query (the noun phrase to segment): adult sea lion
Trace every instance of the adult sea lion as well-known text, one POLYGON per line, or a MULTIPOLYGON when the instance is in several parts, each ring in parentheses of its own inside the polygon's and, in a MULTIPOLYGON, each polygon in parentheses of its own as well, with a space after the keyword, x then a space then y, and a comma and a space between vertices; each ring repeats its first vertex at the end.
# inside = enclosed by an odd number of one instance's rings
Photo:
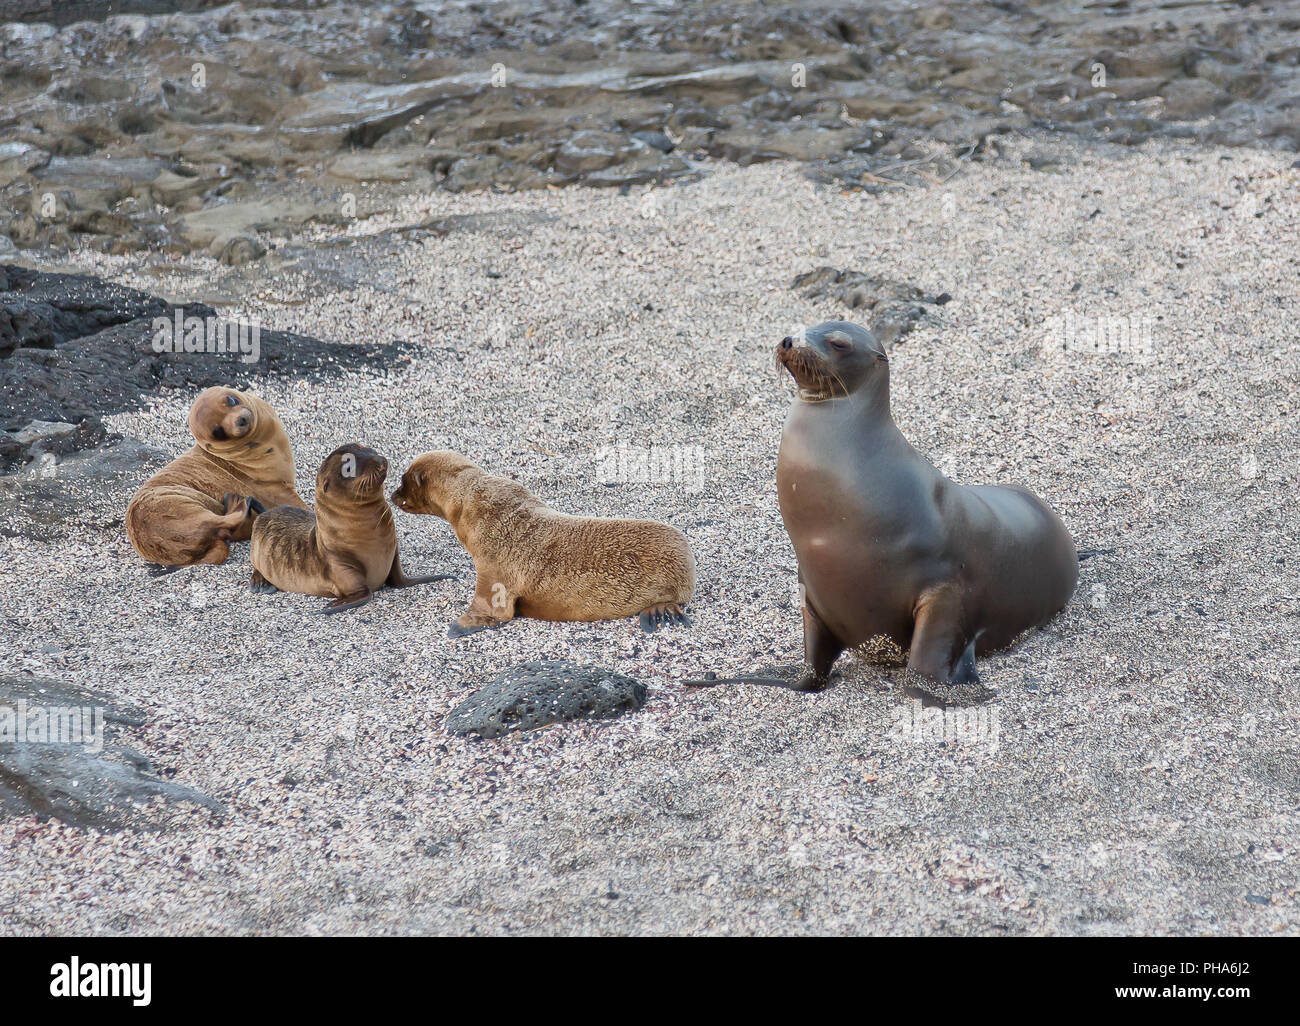
POLYGON ((450 573, 409 579, 402 572, 392 511, 382 491, 389 463, 371 448, 354 443, 338 447, 324 460, 317 474, 314 512, 288 505, 271 509, 256 518, 252 532, 251 560, 254 568, 250 584, 252 591, 269 593, 281 590, 335 598, 323 611, 331 613, 362 606, 383 586, 399 588, 450 578, 450 573))
POLYGON ((294 489, 294 467, 291 447, 282 423, 271 406, 257 396, 231 388, 211 387, 200 393, 191 407, 187 424, 197 444, 145 482, 132 499, 125 515, 128 536, 135 549, 161 573, 193 564, 221 564, 229 557, 231 542, 250 538, 253 517, 264 509, 280 505, 305 506, 294 489))
POLYGON ((1074 540, 1054 510, 1020 486, 961 486, 948 479, 905 439, 891 417, 888 354, 871 333, 851 323, 831 320, 807 331, 803 340, 786 337, 777 347, 777 360, 794 378, 798 392, 786 421, 778 456, 777 483, 780 512, 796 553, 803 593, 805 671, 792 686, 800 691, 821 689, 841 651, 883 637, 908 652, 908 679, 919 688, 978 684, 975 657, 1008 645, 1024 631, 1048 621, 1068 603, 1077 583, 1078 563, 1074 540))
POLYGON ((671 526, 647 520, 575 517, 554 510, 513 480, 490 475, 454 451, 424 453, 413 461, 391 499, 402 511, 437 515, 448 521, 475 563, 477 574, 475 594, 467 610, 449 630, 449 636, 456 637, 505 623, 517 616, 556 621, 594 621, 638 615, 647 634, 668 623, 691 624, 683 609, 695 592, 695 563, 686 538, 671 526))

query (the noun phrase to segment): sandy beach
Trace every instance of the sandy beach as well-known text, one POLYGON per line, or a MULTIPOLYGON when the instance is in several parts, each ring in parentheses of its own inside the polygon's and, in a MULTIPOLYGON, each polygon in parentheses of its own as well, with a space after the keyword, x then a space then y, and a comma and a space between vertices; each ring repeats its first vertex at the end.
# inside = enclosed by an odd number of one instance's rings
MULTIPOLYGON (((413 343, 417 357, 322 382, 253 380, 287 425, 304 497, 325 454, 348 440, 373 445, 400 470, 420 451, 452 447, 572 514, 660 518, 687 534, 700 569, 692 626, 645 636, 634 623, 552 624, 524 620, 455 641, 444 636, 472 593, 473 564, 441 519, 396 514, 403 561, 410 573, 457 572, 459 579, 383 594, 355 613, 322 618, 316 597, 250 594, 247 545, 226 563, 151 579, 119 526, 132 487, 105 494, 56 537, 0 536, 0 643, 12 671, 84 682, 148 713, 126 736, 168 778, 217 799, 226 812, 174 803, 148 812, 149 829, 99 833, 29 816, 0 821, 0 933, 1272 934, 1299 931, 1300 473, 1300 348, 1296 342, 1300 177, 1293 154, 1153 140, 1133 148, 1033 136, 1007 139, 999 160, 963 163, 945 183, 864 193, 810 181, 794 163, 710 164, 700 181, 669 188, 413 194, 371 217, 278 238, 264 263, 234 268, 202 256, 172 265, 94 253, 77 258, 77 270, 333 342, 413 343), (959 483, 1024 483, 1057 509, 1088 557, 1073 602, 1051 625, 980 665, 991 697, 964 736, 941 741, 915 725, 898 669, 843 659, 843 681, 820 695, 738 686, 691 692, 678 681, 800 659, 794 555, 776 507, 774 459, 793 389, 772 365, 775 342, 806 324, 866 314, 790 290, 795 276, 822 266, 855 270, 945 294, 891 352, 894 418, 911 441, 959 483), (644 709, 608 723, 571 723, 488 742, 451 736, 444 715, 502 668, 530 659, 562 659, 614 669, 650 686, 644 709), (687 453, 701 472, 664 483, 604 479, 601 455, 618 446, 687 453)), ((111 429, 170 455, 185 448, 188 395, 176 393, 147 409, 106 418, 111 429)))

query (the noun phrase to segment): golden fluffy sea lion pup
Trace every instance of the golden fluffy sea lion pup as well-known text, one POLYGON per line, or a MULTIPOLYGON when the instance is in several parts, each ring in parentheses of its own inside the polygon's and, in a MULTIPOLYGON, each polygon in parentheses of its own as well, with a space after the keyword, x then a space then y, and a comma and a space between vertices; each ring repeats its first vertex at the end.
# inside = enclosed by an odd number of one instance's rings
POLYGON ((250 587, 255 592, 288 591, 335 598, 323 611, 336 612, 364 605, 380 587, 405 587, 453 577, 450 573, 408 579, 401 569, 393 513, 382 491, 388 468, 386 459, 370 448, 354 443, 339 447, 324 460, 317 475, 314 512, 290 506, 271 509, 257 517, 253 527, 251 553, 254 570, 250 587))
POLYGON ((686 538, 673 527, 647 520, 575 517, 553 510, 515 481, 490 475, 454 451, 424 453, 412 462, 391 500, 405 512, 437 515, 447 520, 476 564, 476 592, 467 610, 448 631, 452 638, 502 624, 517 616, 556 621, 592 621, 639 615, 641 626, 648 633, 667 623, 690 624, 683 610, 695 591, 695 563, 686 538))
POLYGON ((277 505, 305 506, 294 489, 294 468, 291 446, 283 426, 272 407, 257 396, 231 388, 211 387, 200 393, 191 407, 187 424, 197 444, 146 481, 131 500, 126 515, 127 536, 140 555, 155 565, 155 576, 188 565, 224 563, 230 554, 229 542, 249 539, 254 515, 277 505))

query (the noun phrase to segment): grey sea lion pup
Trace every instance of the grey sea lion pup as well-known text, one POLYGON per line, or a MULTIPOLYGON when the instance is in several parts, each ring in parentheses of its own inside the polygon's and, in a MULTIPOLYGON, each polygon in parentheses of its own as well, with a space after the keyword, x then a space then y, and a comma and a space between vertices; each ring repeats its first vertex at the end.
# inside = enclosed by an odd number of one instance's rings
POLYGON ((256 592, 286 591, 331 597, 335 600, 323 609, 328 613, 359 607, 371 599, 374 592, 384 587, 400 588, 454 577, 448 573, 408 579, 401 568, 393 515, 383 491, 388 465, 386 459, 369 447, 353 443, 336 448, 323 462, 317 474, 314 512, 290 506, 279 506, 258 516, 253 526, 251 556, 254 569, 249 587, 256 592))
POLYGON ((948 479, 903 436, 891 416, 888 355, 873 335, 855 324, 832 320, 808 330, 804 339, 783 338, 776 359, 794 378, 798 392, 787 418, 778 455, 777 483, 780 512, 796 554, 803 593, 804 670, 792 687, 800 691, 824 688, 835 660, 846 649, 883 636, 908 652, 908 678, 923 692, 928 684, 978 684, 975 657, 1010 645, 1025 630, 1046 623, 1068 603, 1077 583, 1078 559, 1073 538, 1054 510, 1020 486, 961 486, 948 479))
POLYGON ((436 515, 448 521, 475 563, 477 578, 475 594, 467 610, 448 631, 452 638, 502 624, 518 616, 555 621, 592 621, 637 616, 647 634, 666 624, 691 624, 684 611, 695 590, 695 563, 686 538, 676 529, 655 521, 571 516, 552 509, 513 480, 490 475, 456 452, 440 451, 420 455, 411 464, 391 499, 403 511, 436 515))

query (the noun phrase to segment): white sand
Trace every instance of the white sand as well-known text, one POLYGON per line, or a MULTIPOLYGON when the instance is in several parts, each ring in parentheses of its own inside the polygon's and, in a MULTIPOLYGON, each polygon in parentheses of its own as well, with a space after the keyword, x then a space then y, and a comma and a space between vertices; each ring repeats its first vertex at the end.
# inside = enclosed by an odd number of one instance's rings
MULTIPOLYGON (((226 821, 180 810, 164 832, 101 836, 28 819, 0 823, 0 931, 287 933, 531 932, 1258 933, 1298 930, 1300 562, 1297 546, 1300 177, 1285 154, 1154 145, 1139 151, 1065 143, 1063 170, 972 164, 943 187, 874 198, 811 185, 792 164, 719 168, 704 183, 656 192, 424 196, 354 234, 451 214, 509 210, 514 227, 366 244, 369 287, 342 293, 290 272, 268 274, 236 311, 324 339, 414 339, 429 356, 389 377, 264 386, 293 438, 305 496, 321 458, 342 441, 367 441, 398 467, 423 450, 451 446, 572 513, 659 517, 687 533, 700 566, 693 629, 644 636, 633 622, 561 625, 525 621, 451 642, 444 631, 469 599, 472 565, 442 521, 398 514, 404 564, 412 574, 454 568, 462 579, 380 596, 360 612, 325 618, 315 597, 249 595, 246 546, 226 565, 150 579, 120 530, 93 529, 54 545, 0 537, 0 644, 14 667, 97 686, 146 708, 153 720, 125 737, 169 773, 227 803, 226 821), (1024 482, 1057 508, 1083 548, 1115 549, 1085 562, 1076 599, 1051 626, 981 665, 999 737, 941 745, 890 734, 902 702, 898 671, 843 662, 845 683, 819 696, 754 687, 687 692, 676 680, 799 658, 794 559, 775 504, 775 454, 791 389, 772 367, 772 346, 798 325, 853 314, 788 291, 793 275, 824 263, 884 275, 954 297, 892 354, 895 419, 918 447, 963 483, 1024 482), (499 668, 540 657, 605 665, 651 685, 644 711, 608 725, 569 725, 485 744, 447 736, 440 718, 499 668), (704 447, 704 489, 597 483, 596 449, 615 444, 704 447), (1061 353, 1058 319, 1068 307, 1083 317, 1138 317, 1154 355, 1061 353)), ((146 412, 113 418, 116 429, 173 451, 184 447, 184 395, 146 412)), ((200 299, 216 266, 165 281, 98 257, 124 283, 200 299)))

